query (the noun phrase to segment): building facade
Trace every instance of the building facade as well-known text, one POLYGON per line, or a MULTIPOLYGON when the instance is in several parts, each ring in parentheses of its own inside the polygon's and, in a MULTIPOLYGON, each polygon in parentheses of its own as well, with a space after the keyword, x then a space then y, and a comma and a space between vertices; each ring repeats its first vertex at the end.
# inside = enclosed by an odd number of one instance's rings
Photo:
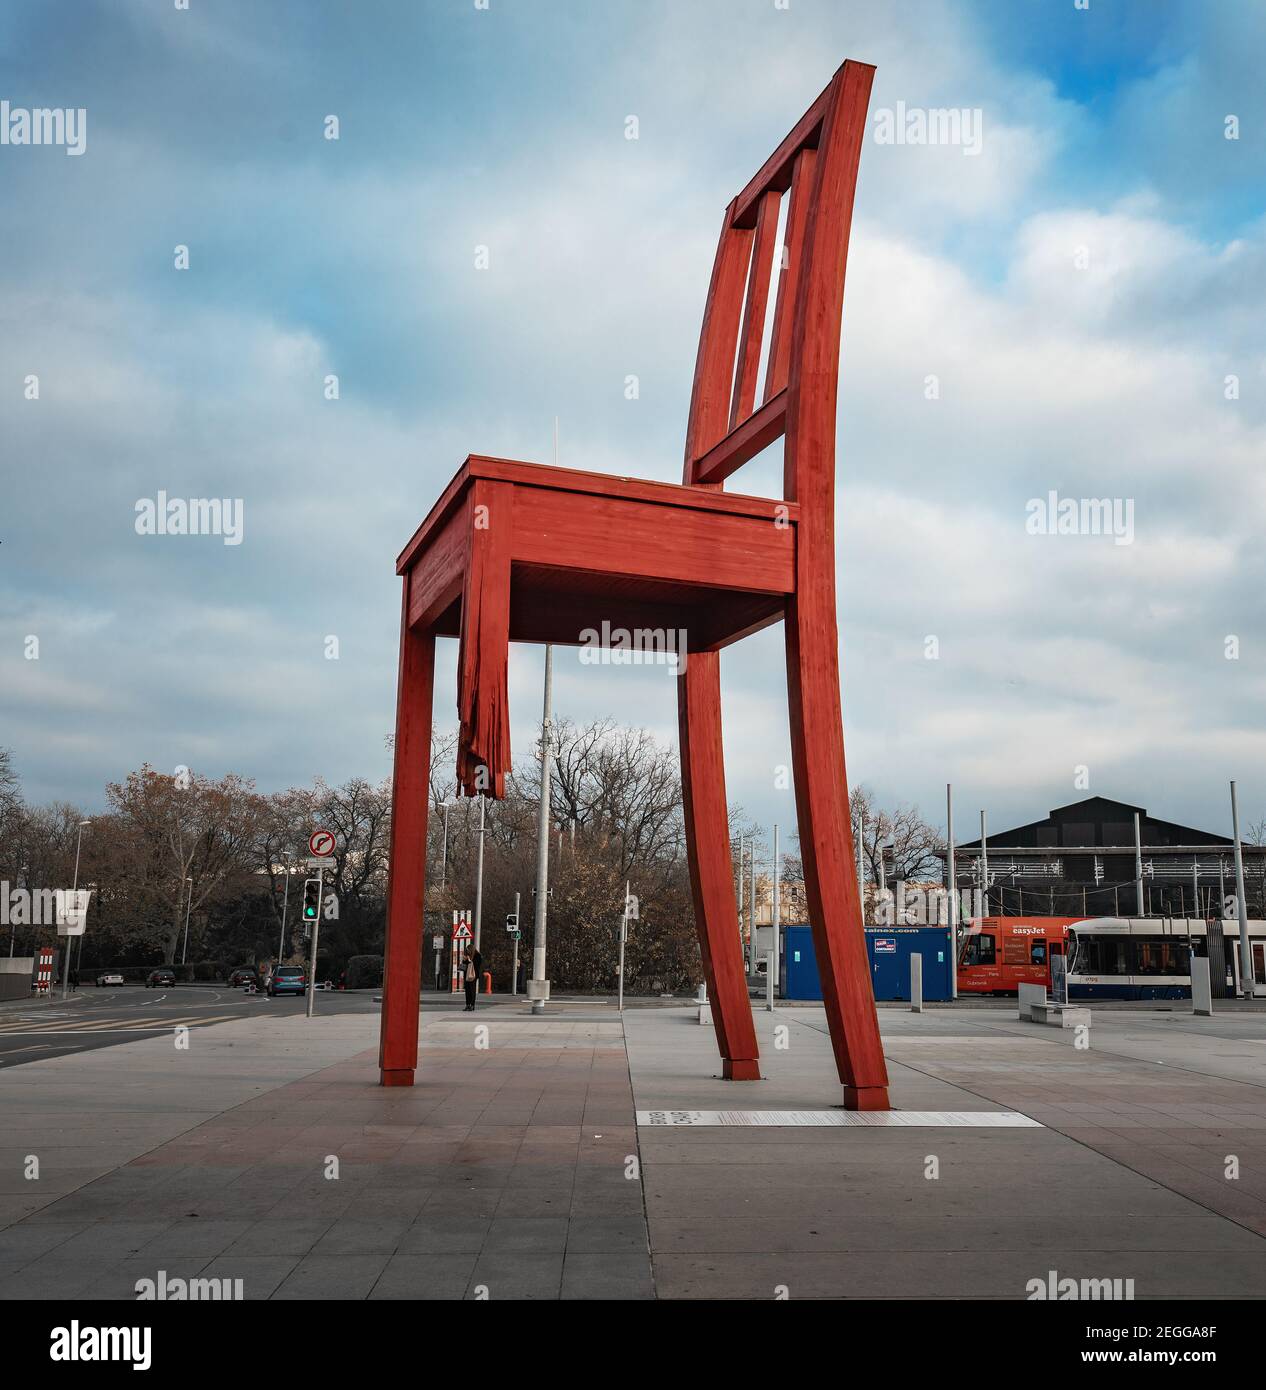
MULTIPOLYGON (((1098 796, 1053 809, 1045 819, 997 832, 955 846, 957 886, 983 889, 989 915, 1221 917, 1228 915, 1227 899, 1235 894, 1234 846, 1230 837, 1159 819, 1142 807, 1098 796)), ((1242 845, 1248 916, 1266 917, 1266 845, 1242 845)))

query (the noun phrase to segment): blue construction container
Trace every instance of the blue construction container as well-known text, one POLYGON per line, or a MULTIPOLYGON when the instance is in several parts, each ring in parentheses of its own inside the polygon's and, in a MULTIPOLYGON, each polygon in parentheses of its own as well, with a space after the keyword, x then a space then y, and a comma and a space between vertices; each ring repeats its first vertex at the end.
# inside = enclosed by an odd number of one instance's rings
POLYGON ((949 1000, 952 996, 952 963, 950 957, 950 940, 947 928, 931 926, 903 926, 895 927, 867 928, 865 932, 875 1000, 908 1000, 910 996, 910 959, 913 954, 922 955, 922 996, 925 1001, 949 1000))
MULTIPOLYGON (((865 932, 873 986, 876 1000, 905 1000, 910 998, 910 956, 921 953, 923 964, 923 999, 928 1002, 951 999, 952 995, 952 969, 948 931, 942 927, 901 926, 895 927, 867 928, 865 932)), ((783 928, 781 986, 782 998, 820 1000, 823 994, 813 947, 811 928, 807 925, 789 925, 783 928)))
POLYGON ((807 925, 786 925, 782 931, 781 953, 780 994, 782 998, 820 1000, 822 992, 813 946, 811 928, 807 925))

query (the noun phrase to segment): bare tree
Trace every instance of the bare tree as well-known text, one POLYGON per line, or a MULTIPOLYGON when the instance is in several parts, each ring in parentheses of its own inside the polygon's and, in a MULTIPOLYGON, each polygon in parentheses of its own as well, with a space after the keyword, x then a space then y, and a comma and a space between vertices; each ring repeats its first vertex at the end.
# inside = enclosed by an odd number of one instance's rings
POLYGON ((939 871, 938 851, 943 851, 946 843, 943 835, 921 817, 917 806, 898 806, 891 811, 879 807, 871 790, 863 785, 854 789, 850 796, 850 815, 855 846, 860 843, 868 879, 879 882, 881 855, 884 863, 883 875, 889 881, 917 881, 939 871))
POLYGON ((116 814, 136 832, 143 853, 139 865, 144 884, 157 900, 168 902, 169 925, 164 944, 164 960, 172 964, 187 916, 228 885, 231 880, 255 868, 259 838, 258 826, 263 810, 262 799, 255 794, 252 783, 232 773, 216 782, 192 772, 166 777, 145 764, 122 783, 107 784, 107 797, 116 814))

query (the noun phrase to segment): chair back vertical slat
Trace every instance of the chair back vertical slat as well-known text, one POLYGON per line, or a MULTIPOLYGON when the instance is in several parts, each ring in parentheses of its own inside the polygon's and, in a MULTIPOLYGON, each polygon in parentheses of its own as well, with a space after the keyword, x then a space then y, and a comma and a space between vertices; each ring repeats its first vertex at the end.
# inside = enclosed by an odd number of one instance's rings
POLYGON ((804 503, 825 528, 824 543, 829 539, 834 515, 834 463, 843 296, 855 190, 874 68, 848 62, 838 71, 824 115, 812 187, 811 210, 805 227, 795 294, 788 382, 788 407, 784 453, 784 497, 804 503))
POLYGON ((684 482, 694 484, 696 461, 724 437, 728 428, 736 346, 754 229, 732 227, 733 203, 726 211, 706 303, 692 392, 686 441, 684 482))
POLYGON ((684 482, 699 487, 722 487, 728 477, 784 434, 784 497, 828 507, 834 471, 834 430, 844 275, 855 187, 874 68, 847 61, 775 151, 727 208, 706 303, 687 428, 684 482), (782 196, 788 199, 768 352, 762 352, 782 196), (802 453, 808 474, 798 477, 802 453))
POLYGON ((729 422, 731 430, 748 418, 754 409, 766 314, 767 301, 777 234, 781 193, 770 189, 761 196, 757 216, 734 383, 729 422))
POLYGON ((768 401, 788 384, 792 326, 794 317, 795 296, 803 250, 804 235, 812 200, 812 188, 817 152, 814 148, 805 148, 798 153, 794 166, 783 242, 773 323, 765 377, 763 400, 768 401))

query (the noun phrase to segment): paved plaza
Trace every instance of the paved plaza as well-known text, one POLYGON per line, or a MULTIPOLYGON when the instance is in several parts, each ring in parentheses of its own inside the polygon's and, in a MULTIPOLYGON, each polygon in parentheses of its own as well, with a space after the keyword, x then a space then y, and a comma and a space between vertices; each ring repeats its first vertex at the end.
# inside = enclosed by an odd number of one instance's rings
POLYGON ((1133 1279, 1135 1298, 1266 1297, 1266 1013, 1241 1010, 1198 1021, 1181 1008, 1095 1010, 1087 1050, 1065 1031, 1019 1022, 1008 1007, 879 1011, 898 1121, 842 1125, 829 1039, 820 1007, 756 1009, 765 1081, 721 1081, 714 1037, 690 1007, 615 1009, 606 1003, 563 1005, 536 1019, 516 1002, 477 1011, 424 1010, 418 1084, 410 1090, 378 1088, 375 1013, 246 1014, 191 1033, 183 1049, 170 1033, 0 1069, 0 1297, 134 1297, 138 1279, 240 1279, 247 1299, 1025 1298, 1031 1279, 1133 1279))

